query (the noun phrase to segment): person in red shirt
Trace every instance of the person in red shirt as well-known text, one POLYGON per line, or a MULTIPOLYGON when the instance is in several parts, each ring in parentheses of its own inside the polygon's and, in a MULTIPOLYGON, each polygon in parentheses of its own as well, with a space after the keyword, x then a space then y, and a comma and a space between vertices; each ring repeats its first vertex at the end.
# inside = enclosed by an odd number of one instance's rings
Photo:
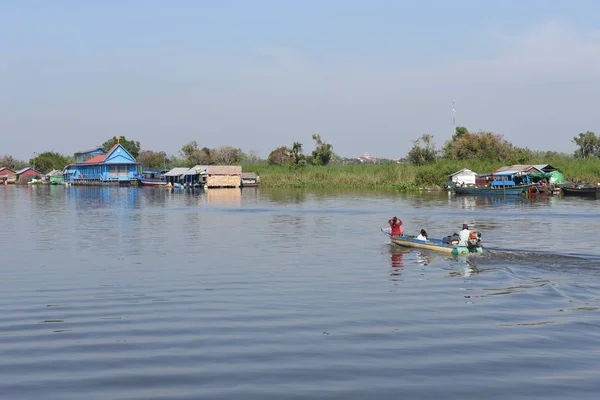
POLYGON ((399 236, 403 235, 404 231, 404 229, 400 226, 402 225, 402 221, 395 216, 387 222, 389 223, 389 224, 391 228, 391 235, 394 236, 399 236))

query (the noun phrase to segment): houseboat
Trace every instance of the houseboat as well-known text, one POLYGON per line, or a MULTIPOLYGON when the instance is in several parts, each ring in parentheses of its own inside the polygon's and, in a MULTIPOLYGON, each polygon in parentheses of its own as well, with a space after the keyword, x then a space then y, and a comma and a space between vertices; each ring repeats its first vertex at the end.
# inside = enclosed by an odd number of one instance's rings
POLYGON ((6 167, 0 167, 0 184, 6 185, 10 183, 11 184, 17 183, 16 182, 16 172, 6 167))
POLYGON ((96 148, 91 150, 75 153, 76 163, 66 166, 63 172, 65 183, 71 184, 90 185, 119 185, 124 186, 137 185, 141 170, 141 164, 121 145, 117 143, 110 150, 106 151, 101 148, 96 148))

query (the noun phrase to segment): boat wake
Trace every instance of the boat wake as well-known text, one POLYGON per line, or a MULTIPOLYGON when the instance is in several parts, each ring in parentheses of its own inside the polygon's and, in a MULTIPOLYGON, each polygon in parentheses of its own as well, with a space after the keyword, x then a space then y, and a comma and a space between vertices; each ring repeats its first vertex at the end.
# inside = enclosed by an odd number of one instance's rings
POLYGON ((470 257, 470 262, 474 263, 477 267, 484 267, 489 265, 504 264, 527 266, 531 266, 548 270, 559 270, 563 271, 567 269, 588 270, 594 270, 600 273, 600 258, 596 256, 588 256, 584 255, 578 256, 550 253, 519 251, 498 250, 490 249, 474 257, 470 257))

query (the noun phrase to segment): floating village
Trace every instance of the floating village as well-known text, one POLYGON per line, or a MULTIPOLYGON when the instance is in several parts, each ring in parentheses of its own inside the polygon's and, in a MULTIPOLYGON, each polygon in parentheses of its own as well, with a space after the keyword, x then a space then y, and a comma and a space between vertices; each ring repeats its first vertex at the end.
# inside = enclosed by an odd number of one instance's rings
POLYGON ((255 187, 260 185, 260 178, 254 172, 244 173, 241 166, 197 165, 191 168, 174 168, 170 170, 157 170, 147 171, 121 144, 117 143, 107 151, 100 147, 93 148, 75 153, 75 163, 66 166, 62 171, 54 170, 44 174, 33 167, 27 167, 17 171, 0 166, 0 184, 48 184, 69 186, 74 185, 91 185, 102 186, 106 185, 123 186, 147 186, 182 189, 187 188, 228 188, 255 187))
MULTIPOLYGON (((0 166, 0 184, 51 184, 56 185, 139 186, 160 187, 176 189, 199 188, 229 188, 256 187, 260 185, 260 177, 254 172, 242 172, 242 167, 238 165, 197 165, 191 168, 177 167, 170 170, 146 170, 119 142, 108 150, 98 147, 75 153, 75 163, 66 166, 62 171, 52 170, 44 174, 33 167, 27 167, 17 171, 0 166)), ((513 165, 501 167, 489 173, 478 173, 466 168, 449 175, 445 188, 459 195, 503 195, 525 195, 529 196, 544 195, 554 195, 600 197, 600 184, 577 184, 567 181, 559 170, 548 164, 537 165, 513 165)))

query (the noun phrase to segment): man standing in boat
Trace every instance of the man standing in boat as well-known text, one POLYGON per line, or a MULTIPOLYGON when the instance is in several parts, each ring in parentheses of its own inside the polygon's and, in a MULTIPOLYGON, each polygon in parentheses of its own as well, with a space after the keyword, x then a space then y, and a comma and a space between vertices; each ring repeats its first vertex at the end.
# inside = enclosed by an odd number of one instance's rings
POLYGON ((400 226, 402 225, 402 221, 395 216, 387 222, 389 223, 389 224, 391 228, 391 235, 394 236, 399 236, 403 235, 404 229, 400 226))
POLYGON ((467 247, 469 243, 470 233, 469 229, 467 224, 463 224, 462 228, 463 228, 459 233, 459 241, 458 245, 462 247, 467 247))

